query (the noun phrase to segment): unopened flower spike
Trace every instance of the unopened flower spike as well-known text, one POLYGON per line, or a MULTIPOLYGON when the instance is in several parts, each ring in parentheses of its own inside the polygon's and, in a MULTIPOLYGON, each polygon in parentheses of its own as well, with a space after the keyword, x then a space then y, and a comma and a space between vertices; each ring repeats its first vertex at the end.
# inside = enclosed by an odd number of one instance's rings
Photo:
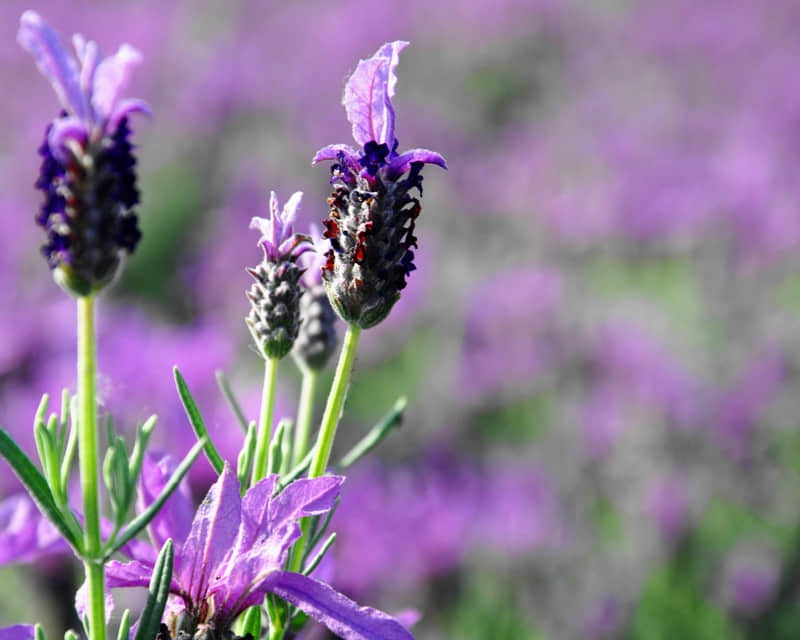
POLYGON ((247 293, 252 307, 245 321, 261 353, 267 358, 279 359, 289 353, 297 337, 300 324, 299 300, 303 292, 299 282, 304 270, 297 263, 297 259, 304 253, 313 249, 310 238, 306 235, 293 232, 293 225, 302 197, 302 191, 292 195, 281 211, 274 191, 270 196, 270 218, 253 217, 250 228, 259 230, 262 234, 259 242, 264 252, 264 258, 257 268, 247 269, 255 281, 247 293))
POLYGON ((310 369, 318 370, 324 367, 335 350, 337 342, 336 329, 336 314, 332 308, 322 281, 322 270, 326 259, 319 227, 312 224, 310 229, 315 251, 306 253, 303 257, 306 269, 301 281, 304 291, 300 301, 300 316, 302 321, 293 352, 302 365, 310 369))
POLYGON ((45 200, 35 220, 47 233, 47 240, 42 249, 57 283, 70 293, 79 296, 91 295, 112 280, 118 269, 123 253, 133 253, 141 235, 133 208, 140 202, 127 116, 135 111, 149 114, 149 107, 142 100, 122 98, 132 70, 141 60, 140 52, 124 43, 113 57, 102 58, 97 44, 78 35, 72 37, 77 59, 64 48, 55 32, 34 11, 25 11, 21 17, 18 38, 20 45, 33 55, 38 68, 50 82, 62 106, 62 112, 46 128, 44 141, 39 150, 43 162, 36 185, 44 194, 45 200))
POLYGON ((354 138, 360 149, 344 144, 329 145, 318 150, 312 162, 333 160, 331 183, 334 191, 329 199, 330 211, 325 224, 325 236, 331 243, 321 275, 333 306, 344 320, 363 329, 376 325, 387 316, 406 284, 406 278, 415 267, 413 250, 417 245, 415 222, 421 210, 422 182, 421 169, 424 164, 431 163, 446 169, 446 162, 440 154, 426 149, 414 149, 401 153, 397 153, 398 143, 395 133, 395 112, 391 101, 397 82, 395 71, 400 53, 409 43, 400 41, 385 44, 369 59, 361 60, 346 84, 343 101, 354 138))

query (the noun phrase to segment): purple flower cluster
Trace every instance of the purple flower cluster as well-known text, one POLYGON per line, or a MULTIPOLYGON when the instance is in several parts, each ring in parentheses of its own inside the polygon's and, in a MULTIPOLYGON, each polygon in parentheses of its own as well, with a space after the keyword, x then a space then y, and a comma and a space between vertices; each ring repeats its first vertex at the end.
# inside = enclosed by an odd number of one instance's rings
POLYGON ((323 280, 334 308, 346 322, 368 328, 380 323, 389 313, 406 285, 406 278, 414 268, 412 248, 418 243, 414 233, 417 218, 421 211, 422 180, 421 169, 426 162, 446 168, 445 160, 440 154, 424 149, 416 149, 397 154, 398 141, 395 135, 395 114, 391 99, 394 95, 397 82, 395 71, 400 53, 408 43, 396 41, 383 45, 371 58, 361 60, 346 84, 343 101, 355 141, 362 147, 359 151, 346 144, 327 145, 315 153, 313 163, 333 160, 331 184, 335 187, 329 201, 330 213, 325 222, 325 237, 330 240, 331 248, 326 254, 326 262, 322 268, 323 280), (419 198, 410 194, 413 189, 417 190, 419 198))
POLYGON ((102 59, 97 44, 76 34, 73 39, 77 60, 67 53, 56 35, 35 12, 27 11, 22 15, 18 37, 20 44, 33 55, 38 67, 51 83, 65 111, 46 128, 45 139, 39 150, 42 160, 40 175, 35 185, 44 193, 45 200, 36 219, 37 224, 47 231, 48 239, 42 250, 57 282, 68 291, 81 296, 89 295, 107 284, 116 274, 122 252, 132 253, 141 236, 133 208, 139 201, 127 116, 135 111, 149 113, 149 108, 141 100, 121 98, 133 67, 140 61, 139 52, 124 44, 113 57, 102 59))

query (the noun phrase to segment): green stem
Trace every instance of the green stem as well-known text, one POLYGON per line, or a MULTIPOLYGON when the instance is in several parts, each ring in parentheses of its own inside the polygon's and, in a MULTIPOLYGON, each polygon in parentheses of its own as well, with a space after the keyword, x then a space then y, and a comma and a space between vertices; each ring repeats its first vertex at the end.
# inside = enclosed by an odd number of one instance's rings
POLYGON ((297 465, 306 456, 314 412, 314 399, 318 374, 316 370, 309 368, 305 368, 303 372, 303 378, 299 402, 293 449, 292 466, 297 465))
POLYGON ((361 329, 351 323, 345 336, 336 371, 327 402, 316 444, 316 451, 309 470, 308 477, 313 478, 321 476, 326 470, 337 428, 342 412, 361 329))
POLYGON ((278 359, 268 357, 265 361, 265 373, 258 429, 255 459, 253 465, 251 479, 251 487, 266 476, 271 427, 273 419, 275 391, 278 359))
POLYGON ((85 523, 84 545, 85 549, 84 564, 89 594, 89 610, 90 640, 105 640, 106 636, 104 603, 105 593, 104 566, 100 557, 101 547, 98 490, 98 450, 96 420, 95 381, 96 376, 93 296, 78 297, 78 401, 79 405, 78 438, 79 462, 85 523))

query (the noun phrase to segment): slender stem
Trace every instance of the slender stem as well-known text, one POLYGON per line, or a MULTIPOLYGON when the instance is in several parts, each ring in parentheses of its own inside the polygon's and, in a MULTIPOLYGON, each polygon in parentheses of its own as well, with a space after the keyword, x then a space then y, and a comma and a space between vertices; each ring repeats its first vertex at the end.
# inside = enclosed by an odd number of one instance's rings
POLYGON ((355 325, 350 325, 345 337, 334 378, 328 398, 316 444, 316 451, 309 470, 308 477, 313 478, 321 476, 327 467, 336 431, 342 412, 361 329, 355 325))
POLYGON ((95 345, 93 296, 78 297, 78 401, 79 405, 78 442, 80 475, 84 508, 85 528, 84 542, 85 552, 84 561, 89 593, 89 617, 91 640, 105 640, 106 634, 104 605, 105 591, 104 566, 100 557, 101 547, 98 490, 98 453, 95 392, 95 345))
POLYGON ((297 423, 295 429, 292 462, 292 466, 297 465, 306 456, 314 412, 314 399, 318 374, 316 370, 309 368, 304 368, 303 373, 303 378, 299 402, 297 417, 297 423))
POLYGON ((265 477, 267 470, 267 462, 274 408, 274 402, 278 359, 268 357, 265 361, 265 372, 262 397, 257 436, 256 453, 251 476, 251 486, 265 477))

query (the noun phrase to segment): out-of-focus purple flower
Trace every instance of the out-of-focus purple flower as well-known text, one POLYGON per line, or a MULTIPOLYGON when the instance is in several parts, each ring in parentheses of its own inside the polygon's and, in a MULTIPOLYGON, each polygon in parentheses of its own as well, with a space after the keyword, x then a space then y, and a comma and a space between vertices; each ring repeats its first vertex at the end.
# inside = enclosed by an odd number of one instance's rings
POLYGON ((295 192, 280 212, 276 193, 272 191, 270 197, 270 218, 253 217, 250 227, 262 233, 259 243, 263 247, 265 258, 259 266, 248 271, 255 281, 247 293, 252 307, 245 321, 263 357, 279 359, 284 357, 291 349, 298 334, 300 323, 299 306, 302 293, 299 281, 304 271, 296 261, 303 253, 314 250, 308 235, 294 233, 293 225, 302 196, 302 192, 295 192))
POLYGON ((32 625, 20 625, 9 626, 11 627, 0 628, 0 640, 32 640, 35 636, 35 631, 32 625))
POLYGON ((17 494, 0 501, 0 565, 11 563, 26 563, 51 554, 60 554, 70 551, 68 546, 58 531, 41 513, 27 494, 17 494))
MULTIPOLYGON (((300 537, 299 518, 327 513, 333 506, 344 478, 331 476, 295 481, 275 497, 276 475, 272 475, 253 486, 242 497, 234 474, 227 464, 219 479, 211 488, 189 526, 183 496, 175 494, 151 532, 156 547, 163 545, 167 536, 173 538, 176 552, 170 602, 165 616, 174 638, 178 616, 190 619, 193 626, 206 625, 220 633, 227 631, 242 611, 262 602, 267 593, 273 593, 295 605, 342 637, 351 640, 408 639, 412 637, 398 621, 379 611, 359 606, 321 581, 284 569, 289 549, 300 537)), ((152 546, 127 550, 133 559, 130 563, 111 562, 107 567, 108 587, 148 586, 156 551, 152 546)), ((166 478, 160 471, 147 480, 149 486, 145 502, 166 478)))
POLYGON ((399 298, 407 277, 414 268, 412 247, 416 247, 415 222, 421 210, 422 181, 421 170, 426 162, 446 168, 446 162, 440 154, 424 149, 415 149, 397 154, 398 141, 395 135, 395 112, 391 101, 397 82, 395 71, 401 50, 409 43, 397 40, 383 45, 372 57, 361 61, 346 83, 343 101, 355 141, 362 147, 359 151, 346 144, 327 145, 315 153, 313 163, 333 160, 331 184, 335 186, 329 201, 331 207, 324 234, 331 244, 323 270, 323 279, 333 306, 346 322, 367 328, 382 322, 399 298), (419 197, 410 196, 411 189, 417 189, 419 197))
POLYGON ((750 362, 731 388, 721 394, 717 404, 716 417, 713 428, 716 439, 721 449, 734 461, 742 461, 748 459, 753 438, 758 422, 777 394, 785 375, 785 366, 783 357, 773 349, 766 349, 750 362))
POLYGON ((776 555, 767 549, 759 546, 746 545, 734 548, 727 557, 724 572, 724 582, 725 594, 728 604, 740 613, 747 616, 757 615, 772 599, 780 577, 781 569, 776 555))
POLYGON ((57 282, 74 295, 85 296, 98 290, 112 279, 119 265, 121 252, 132 253, 141 236, 133 208, 139 201, 127 116, 134 111, 149 113, 147 105, 139 99, 121 99, 133 67, 140 61, 140 54, 129 45, 122 45, 114 56, 102 59, 96 42, 86 41, 80 34, 73 37, 77 60, 64 49, 55 32, 32 10, 21 15, 18 41, 34 58, 39 69, 51 83, 65 111, 47 127, 45 140, 38 152, 43 158, 37 186, 44 194, 45 201, 36 217, 36 223, 47 231, 48 239, 42 250, 57 282))
POLYGON ((685 480, 682 476, 675 474, 655 481, 650 488, 647 495, 647 510, 661 537, 667 543, 673 543, 679 539, 686 529, 689 512, 689 498, 685 480))
POLYGON ((584 637, 590 640, 606 640, 616 637, 621 628, 622 620, 619 601, 613 596, 608 595, 598 599, 590 604, 583 620, 583 626, 584 637))
POLYGON ((557 360, 557 346, 558 313, 564 297, 564 285, 562 277, 557 272, 530 268, 524 268, 500 273, 477 285, 471 293, 466 314, 466 325, 458 376, 459 392, 466 398, 480 398, 506 390, 526 389, 531 381, 557 360))

